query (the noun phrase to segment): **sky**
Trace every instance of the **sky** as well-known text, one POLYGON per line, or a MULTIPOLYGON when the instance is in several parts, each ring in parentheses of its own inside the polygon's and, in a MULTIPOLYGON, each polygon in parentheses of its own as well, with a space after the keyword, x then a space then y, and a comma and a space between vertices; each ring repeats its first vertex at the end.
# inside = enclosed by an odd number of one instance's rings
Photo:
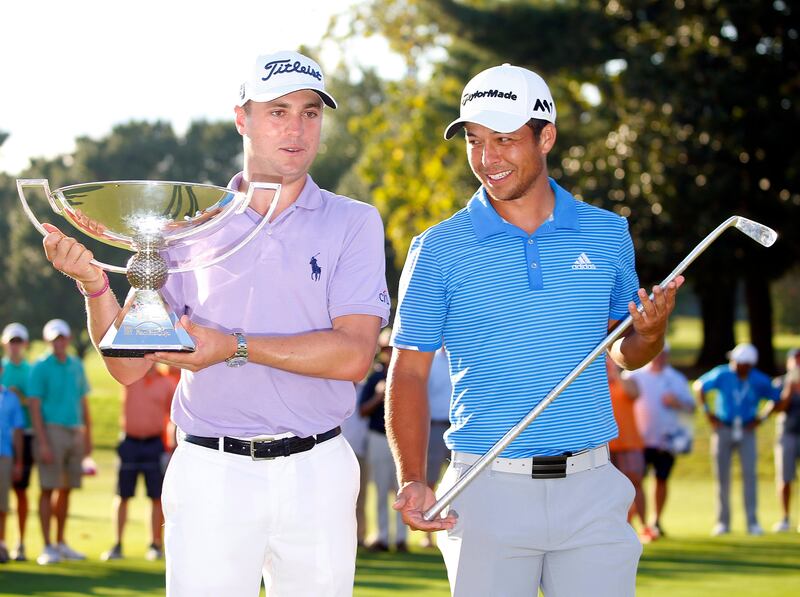
MULTIPOLYGON (((180 134, 193 119, 232 120, 239 85, 258 54, 307 45, 318 45, 332 15, 344 12, 360 0, 305 0, 301 2, 266 0, 140 0, 134 3, 111 0, 12 0, 0 2, 0 20, 4 25, 0 40, 0 130, 11 135, 0 148, 0 170, 14 175, 27 166, 30 157, 50 157, 73 150, 76 136, 103 137, 116 124, 134 120, 168 120, 180 134)), ((374 39, 353 44, 345 56, 349 64, 377 65, 380 60, 383 74, 402 73, 402 60, 390 55, 383 40, 374 39)), ((331 44, 317 58, 330 71, 341 57, 331 44)))

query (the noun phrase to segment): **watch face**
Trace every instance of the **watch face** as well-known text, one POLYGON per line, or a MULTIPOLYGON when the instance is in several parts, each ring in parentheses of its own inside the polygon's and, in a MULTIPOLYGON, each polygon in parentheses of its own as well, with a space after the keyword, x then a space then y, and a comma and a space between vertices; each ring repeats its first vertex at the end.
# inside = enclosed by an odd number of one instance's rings
POLYGON ((229 367, 241 367, 247 363, 247 357, 233 357, 225 361, 229 367))

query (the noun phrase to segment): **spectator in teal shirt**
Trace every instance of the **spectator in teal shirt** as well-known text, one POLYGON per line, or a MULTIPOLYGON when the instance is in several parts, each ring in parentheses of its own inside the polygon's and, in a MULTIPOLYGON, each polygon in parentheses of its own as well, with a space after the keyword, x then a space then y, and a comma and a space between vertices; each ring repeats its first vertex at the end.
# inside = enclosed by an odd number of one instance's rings
POLYGON ((730 363, 716 367, 703 375, 696 381, 701 402, 712 428, 711 451, 716 475, 718 495, 717 512, 717 522, 711 533, 716 536, 730 532, 730 511, 729 500, 731 459, 734 450, 738 451, 743 477, 744 498, 747 520, 747 532, 752 535, 762 535, 763 531, 757 520, 756 475, 756 428, 769 416, 780 397, 780 389, 773 387, 771 378, 755 368, 758 358, 758 351, 750 344, 738 344, 728 355, 730 363), (758 411, 760 400, 768 400, 772 404, 760 415, 758 411), (708 393, 715 389, 717 396, 713 406, 709 403, 708 393))
POLYGON ((41 358, 34 364, 31 374, 28 400, 31 418, 35 432, 34 454, 38 465, 41 489, 39 512, 45 548, 36 561, 43 566, 63 560, 83 560, 85 556, 69 547, 65 541, 65 530, 68 513, 70 491, 81 486, 82 460, 91 453, 91 426, 87 398, 89 388, 81 361, 67 353, 71 336, 70 328, 64 320, 53 319, 44 326, 43 338, 52 345, 52 351, 41 358), (56 521, 57 543, 51 543, 50 521, 54 517, 56 521))
POLYGON ((14 480, 13 487, 15 495, 19 537, 16 549, 11 552, 11 558, 17 561, 26 561, 24 544, 26 531, 28 508, 27 488, 29 487, 33 463, 33 431, 30 421, 27 405, 27 398, 31 366, 25 358, 29 338, 28 329, 17 321, 4 327, 0 341, 5 355, 2 361, 2 371, 0 375, 0 385, 16 394, 22 408, 23 423, 22 448, 22 471, 20 476, 14 480))

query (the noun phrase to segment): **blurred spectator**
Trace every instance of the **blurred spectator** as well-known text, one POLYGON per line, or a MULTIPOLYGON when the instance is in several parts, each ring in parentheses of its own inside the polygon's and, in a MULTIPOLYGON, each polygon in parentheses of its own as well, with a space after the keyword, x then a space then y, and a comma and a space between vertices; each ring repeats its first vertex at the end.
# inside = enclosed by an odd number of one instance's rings
POLYGON ((609 442, 610 455, 612 464, 630 480, 635 490, 634 500, 628 512, 628 523, 632 522, 635 515, 639 517, 641 525, 640 537, 643 543, 648 543, 655 538, 653 531, 647 525, 645 501, 642 486, 642 481, 645 469, 644 444, 637 427, 634 412, 634 403, 639 397, 639 390, 635 381, 629 378, 623 379, 620 374, 620 367, 606 354, 606 363, 609 386, 614 415, 619 431, 617 437, 609 442))
MULTIPOLYGON (((796 476, 797 463, 800 458, 800 349, 794 349, 787 352, 786 375, 779 379, 781 389, 781 399, 775 410, 780 412, 776 419, 776 432, 774 454, 777 486, 782 508, 783 516, 781 520, 773 526, 773 530, 777 532, 790 531, 790 504, 792 484, 796 476)), ((800 532, 800 524, 797 531, 800 532)))
POLYGON ((14 480, 13 487, 16 499, 16 507, 18 527, 18 544, 11 554, 11 558, 17 561, 26 561, 25 544, 28 510, 29 509, 27 491, 33 464, 33 432, 28 411, 27 400, 30 372, 31 366, 24 357, 29 341, 29 333, 25 326, 16 322, 7 325, 3 330, 1 339, 4 354, 0 376, 0 385, 15 393, 22 406, 24 423, 22 453, 22 472, 18 479, 14 480))
MULTIPOLYGON (((385 381, 392 350, 388 343, 391 331, 387 328, 381 332, 378 342, 378 353, 374 370, 368 377, 360 394, 358 403, 361 416, 368 417, 367 456, 371 478, 374 482, 377 496, 378 526, 377 534, 367 547, 372 551, 389 551, 389 515, 388 498, 394 500, 398 487, 394 462, 386 434, 384 416, 385 381)), ((395 544, 397 551, 407 551, 406 538, 407 530, 400 513, 396 511, 396 527, 395 544)))
MULTIPOLYGON (((429 408, 431 421, 427 457, 427 483, 432 489, 439 482, 442 472, 442 468, 450 456, 450 451, 446 445, 444 435, 450 426, 449 412, 452 389, 448 356, 444 346, 434 354, 427 386, 429 408)), ((426 533, 421 543, 422 547, 429 547, 433 545, 432 533, 426 533)))
POLYGON ((654 537, 664 536, 662 518, 668 494, 668 480, 674 465, 676 453, 688 452, 691 446, 691 436, 689 430, 681 423, 680 412, 693 413, 695 406, 687 378, 668 364, 670 346, 666 343, 662 352, 643 368, 629 373, 628 377, 636 382, 640 395, 634 406, 636 424, 644 442, 645 476, 652 466, 655 478, 654 505, 654 518, 649 528, 648 534, 654 537))
POLYGON ((696 383, 700 400, 712 428, 711 449, 717 484, 717 522, 712 531, 712 535, 717 536, 730 532, 730 506, 729 502, 731 458, 734 450, 738 451, 743 477, 744 498, 747 521, 747 532, 752 535, 762 535, 763 531, 757 520, 756 429, 771 412, 780 395, 780 390, 772 386, 770 378, 764 373, 755 368, 758 358, 758 352, 752 344, 739 344, 728 354, 729 364, 718 366, 701 376, 696 383), (773 402, 761 414, 757 411, 762 398, 773 402), (709 393, 716 389, 716 398, 713 405, 709 403, 709 393))
POLYGON ((0 564, 5 563, 9 560, 9 553, 5 541, 6 520, 9 509, 9 493, 12 481, 16 481, 22 476, 22 432, 24 425, 23 412, 17 395, 0 384, 0 564))
MULTIPOLYGON (((367 439, 368 423, 367 419, 361 416, 358 406, 354 411, 341 425, 343 435, 350 445, 358 461, 360 471, 359 488, 359 493, 356 504, 357 538, 357 546, 364 546, 366 533, 365 499, 369 480, 369 471, 367 459, 367 439)), ((356 384, 356 395, 360 396, 365 382, 356 384)))
POLYGON ((104 560, 114 560, 123 558, 122 541, 127 520, 128 502, 134 495, 139 474, 143 475, 147 495, 151 502, 151 542, 145 556, 150 561, 163 558, 161 493, 163 478, 162 457, 165 452, 163 434, 175 387, 173 380, 153 366, 142 378, 127 386, 123 386, 122 397, 121 425, 124 435, 117 449, 119 460, 117 495, 115 500, 116 528, 116 542, 112 548, 100 556, 104 560))
POLYGON ((71 337, 69 325, 61 319, 47 321, 43 330, 43 339, 51 345, 51 350, 34 364, 31 372, 28 405, 35 434, 34 455, 38 467, 41 490, 39 514, 45 548, 36 561, 43 566, 63 560, 84 560, 85 556, 68 546, 65 540, 65 533, 71 490, 81 486, 83 458, 91 454, 91 422, 87 398, 89 387, 80 359, 67 353, 71 337), (51 543, 51 520, 56 519, 56 544, 51 543))

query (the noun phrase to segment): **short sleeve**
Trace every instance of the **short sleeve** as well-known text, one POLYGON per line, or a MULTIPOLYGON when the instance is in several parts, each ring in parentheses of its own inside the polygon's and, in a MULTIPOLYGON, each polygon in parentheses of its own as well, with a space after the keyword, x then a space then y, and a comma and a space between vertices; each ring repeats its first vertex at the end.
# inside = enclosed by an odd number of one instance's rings
POLYGON ((716 368, 699 377, 698 382, 700 383, 701 387, 704 392, 708 392, 710 390, 715 389, 718 376, 716 368))
POLYGON ((370 206, 363 206, 367 208, 366 216, 351 222, 329 286, 328 306, 331 319, 346 315, 361 314, 381 317, 383 327, 388 324, 391 302, 388 292, 385 276, 385 258, 383 225, 377 210, 370 206))
POLYGON ((620 247, 615 280, 611 295, 609 309, 610 319, 617 320, 625 319, 629 315, 628 308, 628 302, 633 301, 638 305, 640 301, 637 294, 639 282, 635 267, 635 257, 633 243, 628 229, 627 220, 624 220, 625 224, 620 247))
POLYGON ((781 391, 781 387, 777 387, 772 384, 772 380, 765 374, 759 375, 759 384, 760 386, 759 397, 774 402, 780 401, 781 391))
POLYGON ((430 352, 434 351, 441 347, 446 313, 445 285, 441 269, 432 251, 424 240, 426 235, 413 238, 400 280, 399 299, 393 330, 391 344, 398 348, 430 352))

